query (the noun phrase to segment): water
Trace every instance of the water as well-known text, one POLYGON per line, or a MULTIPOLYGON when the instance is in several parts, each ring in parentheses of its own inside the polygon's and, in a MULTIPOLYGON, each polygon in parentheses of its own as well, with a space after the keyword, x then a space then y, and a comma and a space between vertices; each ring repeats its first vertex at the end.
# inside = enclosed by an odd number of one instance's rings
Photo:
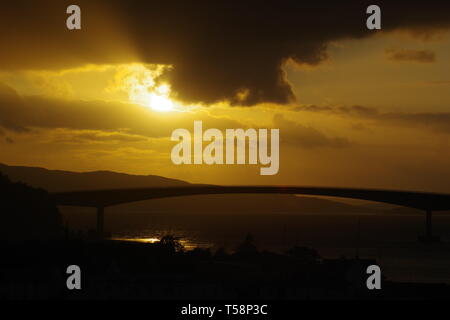
POLYGON ((113 238, 130 241, 153 242, 168 234, 178 237, 187 250, 197 247, 216 249, 222 247, 231 252, 241 243, 248 233, 252 235, 259 250, 282 252, 295 245, 315 248, 323 258, 336 258, 341 256, 377 259, 385 275, 392 279, 401 281, 436 282, 450 283, 450 215, 434 214, 433 219, 433 232, 441 236, 443 244, 427 245, 417 241, 417 236, 424 233, 425 219, 424 215, 343 214, 209 214, 151 213, 153 214, 109 212, 106 221, 106 229, 112 232, 113 238))

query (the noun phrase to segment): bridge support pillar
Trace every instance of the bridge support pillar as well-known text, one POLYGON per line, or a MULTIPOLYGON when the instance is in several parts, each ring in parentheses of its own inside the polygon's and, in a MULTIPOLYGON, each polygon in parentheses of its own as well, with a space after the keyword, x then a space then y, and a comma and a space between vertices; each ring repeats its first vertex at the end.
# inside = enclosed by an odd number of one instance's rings
POLYGON ((97 231, 96 229, 97 236, 99 239, 103 239, 105 234, 104 233, 104 208, 103 206, 99 206, 98 208, 97 206, 97 214, 96 212, 97 218, 97 231))
POLYGON ((426 237, 430 239, 432 238, 432 212, 431 210, 427 210, 426 213, 426 237))
POLYGON ((419 241, 427 243, 433 243, 440 242, 440 237, 438 236, 433 236, 432 231, 432 210, 426 210, 425 220, 426 218, 425 225, 425 235, 423 236, 419 236, 419 241))

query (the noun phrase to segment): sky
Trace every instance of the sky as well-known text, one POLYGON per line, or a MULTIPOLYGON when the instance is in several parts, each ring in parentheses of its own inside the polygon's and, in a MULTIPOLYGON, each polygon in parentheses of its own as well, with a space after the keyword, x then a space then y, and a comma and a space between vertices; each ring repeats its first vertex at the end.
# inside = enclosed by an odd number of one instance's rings
POLYGON ((18 1, 2 4, 0 26, 0 163, 76 171, 109 170, 133 174, 154 174, 196 183, 301 185, 380 188, 450 192, 450 29, 449 3, 442 1, 378 1, 382 14, 382 29, 375 31, 366 29, 366 8, 371 3, 363 1, 264 1, 195 1, 75 1, 81 8, 82 30, 68 30, 65 26, 67 1, 18 1), (261 176, 257 165, 173 165, 170 155, 174 142, 170 140, 171 132, 180 127, 192 131, 194 120, 202 120, 204 128, 280 128, 280 169, 277 175, 261 176))

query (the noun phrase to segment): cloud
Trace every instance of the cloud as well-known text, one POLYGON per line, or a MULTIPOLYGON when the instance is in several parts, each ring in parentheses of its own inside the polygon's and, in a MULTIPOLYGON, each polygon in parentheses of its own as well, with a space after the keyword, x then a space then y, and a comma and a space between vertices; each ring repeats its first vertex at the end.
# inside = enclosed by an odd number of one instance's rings
POLYGON ((435 53, 431 51, 427 50, 417 50, 395 49, 387 49, 385 52, 386 58, 391 61, 402 62, 409 62, 426 63, 430 63, 435 62, 435 53))
MULTIPOLYGON (((177 112, 165 113, 157 112, 139 105, 124 103, 101 101, 89 101, 71 100, 41 96, 22 96, 9 87, 0 84, 0 127, 17 133, 32 132, 39 135, 46 132, 52 133, 47 142, 56 143, 85 144, 105 144, 112 145, 126 143, 150 143, 149 138, 168 138, 175 128, 186 128, 193 131, 193 120, 202 120, 204 128, 216 128, 223 130, 230 128, 248 128, 249 125, 229 118, 212 116, 208 111, 203 109, 196 112, 177 112)), ((282 130, 281 141, 297 147, 308 148, 340 148, 349 146, 350 142, 346 138, 336 137, 329 137, 316 129, 287 119, 281 114, 276 114, 273 119, 273 127, 282 130)), ((359 106, 352 107, 341 107, 339 112, 367 113, 366 108, 359 106)), ((308 106, 308 110, 325 109, 331 113, 332 107, 308 106)))
POLYGON ((14 142, 14 141, 11 137, 7 136, 5 131, 0 127, 0 137, 2 137, 5 142, 11 144, 15 143, 14 142))
POLYGON ((389 113, 381 114, 377 117, 380 121, 396 125, 411 126, 417 126, 441 133, 450 134, 450 113, 442 112, 440 113, 389 113))
POLYGON ((4 141, 5 139, 5 143, 6 142, 10 144, 13 144, 14 142, 14 140, 13 139, 9 137, 5 137, 4 141))
POLYGON ((299 112, 323 112, 341 116, 361 119, 366 120, 377 121, 377 123, 389 125, 409 127, 421 127, 436 132, 450 134, 450 112, 440 112, 430 113, 422 112, 414 113, 388 112, 384 113, 375 108, 357 105, 353 106, 328 106, 306 105, 295 107, 291 110, 299 112))
POLYGON ((101 101, 91 101, 69 100, 39 96, 21 96, 12 89, 0 83, 0 127, 16 132, 28 132, 34 128, 65 128, 75 130, 96 130, 109 132, 102 134, 92 133, 84 134, 77 138, 93 140, 134 140, 140 138, 137 136, 154 137, 169 137, 175 128, 186 128, 192 131, 194 120, 203 120, 204 126, 221 129, 232 128, 243 128, 247 126, 238 121, 225 117, 217 117, 210 115, 207 111, 161 113, 139 105, 124 103, 101 101), (113 132, 122 132, 119 136, 113 132))
POLYGON ((12 88, 4 84, 0 83, 0 126, 17 132, 25 132, 29 130, 10 116, 24 103, 18 93, 12 88))
POLYGON ((280 141, 293 145, 297 147, 310 148, 326 147, 337 148, 347 147, 351 145, 348 139, 339 137, 329 138, 315 128, 309 127, 303 125, 287 119, 281 114, 276 114, 273 119, 273 126, 280 129, 280 141))
POLYGON ((144 142, 149 140, 149 138, 144 136, 134 134, 130 134, 122 132, 113 132, 93 130, 78 130, 56 129, 54 141, 56 142, 79 143, 123 143, 144 142))
POLYGON ((108 141, 131 142, 135 142, 148 140, 144 137, 142 136, 113 132, 115 133, 103 132, 84 132, 74 136, 74 140, 75 139, 104 142, 104 141, 108 141))
MULTIPOLYGON (((317 1, 307 2, 295 0, 267 1, 231 1, 227 0, 207 1, 161 1, 77 0, 82 12, 82 30, 70 31, 65 28, 65 9, 72 2, 47 0, 37 2, 29 0, 16 0, 2 6, 2 18, 0 22, 2 33, 2 49, 0 53, 0 69, 8 70, 27 69, 61 69, 89 64, 114 64, 135 62, 172 65, 173 69, 167 76, 181 101, 210 103, 225 100, 241 105, 254 105, 262 102, 289 103, 295 98, 282 70, 283 63, 289 59, 300 64, 317 65, 327 58, 327 47, 330 42, 342 39, 371 37, 375 32, 365 28, 365 10, 370 3, 365 1, 317 1), (238 92, 248 92, 244 99, 239 99, 238 92)), ((379 1, 383 14, 383 32, 400 29, 415 30, 427 29, 427 34, 436 30, 448 29, 450 22, 449 14, 450 3, 446 1, 379 1)))
POLYGON ((425 82, 424 84, 431 85, 450 85, 450 81, 427 81, 429 82, 425 82))
POLYGON ((292 108, 293 111, 302 112, 300 111, 317 112, 325 112, 344 115, 369 116, 375 115, 379 112, 374 108, 359 105, 347 106, 331 106, 309 105, 299 105, 301 106, 296 106, 292 108))

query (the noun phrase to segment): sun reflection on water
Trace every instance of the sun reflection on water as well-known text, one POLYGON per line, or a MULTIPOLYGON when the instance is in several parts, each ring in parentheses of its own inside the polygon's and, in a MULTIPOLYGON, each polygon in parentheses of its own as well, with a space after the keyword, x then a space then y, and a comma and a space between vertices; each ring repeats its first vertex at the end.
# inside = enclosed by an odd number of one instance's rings
MULTIPOLYGON (((147 243, 152 244, 160 242, 160 238, 152 237, 113 237, 112 240, 125 241, 143 243, 147 243)), ((177 240, 181 243, 186 250, 191 250, 195 248, 207 248, 212 246, 212 244, 194 241, 195 240, 183 239, 182 239, 177 240)))

